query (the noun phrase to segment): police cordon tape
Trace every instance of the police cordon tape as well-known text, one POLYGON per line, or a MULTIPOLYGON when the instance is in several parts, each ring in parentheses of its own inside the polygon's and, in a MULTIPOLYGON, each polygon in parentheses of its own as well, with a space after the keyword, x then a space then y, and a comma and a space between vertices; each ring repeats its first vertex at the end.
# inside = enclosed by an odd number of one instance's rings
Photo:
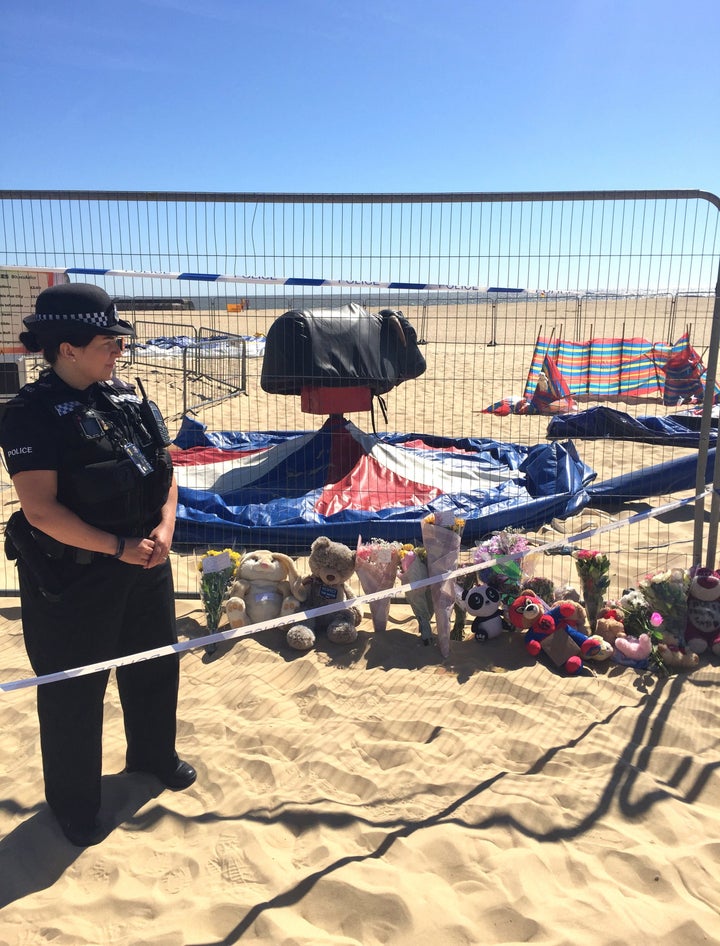
POLYGON ((515 295, 528 292, 545 295, 545 291, 488 286, 440 284, 400 281, 387 282, 366 280, 336 279, 320 277, 278 277, 208 273, 108 269, 80 267, 52 267, 10 266, 2 265, 0 270, 54 273, 60 275, 77 275, 143 279, 175 280, 202 283, 222 283, 256 285, 270 285, 294 287, 329 288, 382 289, 420 291, 452 291, 515 295))
MULTIPOLYGON (((7 692, 71 679, 81 676, 112 669, 245 637, 276 627, 285 627, 303 620, 395 596, 401 592, 424 588, 450 579, 459 578, 501 562, 522 558, 528 552, 516 553, 458 568, 444 573, 328 605, 256 623, 246 627, 234 628, 129 655, 35 677, 30 677, 0 684, 0 691, 7 692)), ((712 487, 708 487, 703 493, 680 500, 676 500, 656 508, 554 541, 533 547, 532 553, 544 552, 549 554, 554 550, 572 546, 601 534, 623 528, 685 506, 700 500, 712 493, 712 487)))

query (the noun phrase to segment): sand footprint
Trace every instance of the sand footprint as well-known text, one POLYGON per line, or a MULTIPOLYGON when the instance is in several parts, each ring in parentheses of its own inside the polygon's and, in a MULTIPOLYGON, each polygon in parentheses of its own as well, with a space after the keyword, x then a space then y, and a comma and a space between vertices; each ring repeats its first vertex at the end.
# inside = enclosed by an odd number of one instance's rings
POLYGON ((193 880, 193 873, 197 876, 198 870, 192 871, 189 865, 180 865, 166 872, 160 879, 159 885, 164 892, 171 894, 176 894, 191 884, 193 880))
POLYGON ((190 885, 199 874, 199 867, 195 860, 181 858, 174 854, 168 852, 161 854, 156 854, 149 866, 149 873, 153 874, 158 877, 157 884, 166 893, 175 894, 190 885))
POLYGON ((210 862, 209 866, 220 874, 221 878, 228 883, 235 884, 247 884, 255 882, 257 878, 256 872, 247 859, 242 842, 232 835, 225 835, 220 837, 215 847, 215 855, 210 862))

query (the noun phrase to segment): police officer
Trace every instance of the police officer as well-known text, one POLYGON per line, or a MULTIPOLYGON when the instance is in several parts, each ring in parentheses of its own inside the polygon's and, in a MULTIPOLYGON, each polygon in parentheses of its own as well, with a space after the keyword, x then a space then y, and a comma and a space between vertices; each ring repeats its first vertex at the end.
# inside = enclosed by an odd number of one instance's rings
MULTIPOLYGON (((6 528, 6 553, 17 561, 25 645, 34 673, 42 675, 176 643, 173 579, 168 557, 174 529, 177 492, 162 418, 127 384, 114 377, 114 366, 133 327, 120 319, 107 292, 93 285, 66 284, 49 287, 37 296, 34 315, 26 317, 20 339, 29 351, 42 351, 49 366, 8 404, 0 429, 0 444, 22 508, 11 517, 6 528)), ((79 846, 98 843, 108 831, 100 821, 103 703, 109 672, 96 672, 38 686, 37 701, 46 799, 68 840, 79 846)), ((175 654, 116 668, 127 743, 126 771, 152 773, 169 789, 182 790, 196 781, 195 769, 175 752, 179 657, 175 654)))

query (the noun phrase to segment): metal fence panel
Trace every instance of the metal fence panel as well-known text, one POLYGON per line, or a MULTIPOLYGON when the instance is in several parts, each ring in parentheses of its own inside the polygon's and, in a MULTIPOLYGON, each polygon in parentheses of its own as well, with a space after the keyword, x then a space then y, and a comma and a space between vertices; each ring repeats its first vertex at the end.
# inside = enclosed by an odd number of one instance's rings
MULTIPOLYGON (((119 368, 131 379, 137 372, 176 428, 188 412, 214 430, 293 430, 315 428, 318 419, 302 412, 296 398, 267 396, 259 385, 263 340, 276 317, 291 308, 334 307, 356 301, 372 312, 386 306, 402 310, 417 329, 428 364, 426 374, 389 394, 387 429, 491 438, 526 445, 544 440, 548 418, 486 414, 490 401, 522 394, 537 339, 647 338, 651 344, 671 345, 687 330, 705 364, 707 385, 715 384, 720 333, 718 274, 720 266, 720 199, 700 190, 492 193, 488 194, 220 194, 119 192, 0 191, 0 276, 12 268, 95 282, 134 308, 140 336, 159 339, 186 334, 195 342, 180 357, 136 356, 119 368)), ((694 547, 679 546, 668 522, 665 549, 637 525, 637 561, 625 571, 640 574, 663 556, 698 560, 701 548, 714 560, 719 499, 717 490, 707 524, 705 502, 696 504, 694 547)), ((618 454, 615 444, 588 442, 577 444, 586 463, 608 475, 618 454)), ((179 592, 195 592, 197 580, 193 552, 175 556, 179 592)), ((614 402, 633 416, 669 413, 658 397, 614 402)), ((621 462, 626 469, 643 468, 656 457, 644 444, 625 444, 621 462)), ((0 321, 15 326, 28 303, 3 292, 0 279, 0 321)), ((5 472, 0 477, 5 519, 15 501, 5 472)), ((5 564, 0 579, 6 594, 15 591, 14 571, 5 564)), ((709 410, 701 418, 701 434, 706 447, 712 421, 709 410)), ((668 444, 662 458, 681 457, 689 451, 668 444)), ((628 503, 624 513, 636 513, 643 504, 628 503)), ((700 452, 696 490, 703 487, 700 452)), ((349 418, 366 428, 366 414, 349 418)))

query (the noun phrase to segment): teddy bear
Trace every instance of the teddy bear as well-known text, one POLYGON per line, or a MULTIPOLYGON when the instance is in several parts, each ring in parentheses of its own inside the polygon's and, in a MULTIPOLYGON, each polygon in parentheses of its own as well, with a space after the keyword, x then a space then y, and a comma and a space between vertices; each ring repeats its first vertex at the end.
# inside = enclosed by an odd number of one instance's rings
POLYGON ((306 594, 302 581, 291 558, 283 554, 261 549, 248 552, 241 556, 236 572, 236 578, 228 590, 225 608, 230 626, 234 628, 247 626, 290 614, 298 610, 306 594))
POLYGON ((584 658, 596 661, 603 661, 609 659, 613 652, 613 648, 607 643, 601 635, 590 633, 586 611, 582 604, 573 598, 556 600, 549 612, 556 624, 556 630, 565 630, 581 648, 584 658))
POLYGON ((618 608, 606 605, 599 610, 596 622, 596 633, 602 637, 609 645, 614 646, 617 638, 626 636, 622 610, 618 608))
POLYGON ((585 609, 581 603, 573 599, 558 599, 553 604, 550 610, 556 621, 556 626, 564 628, 568 626, 571 626, 586 636, 591 636, 588 630, 587 617, 585 609))
POLYGON ((691 570, 691 578, 688 594, 688 614, 686 634, 687 649, 698 654, 702 654, 709 650, 716 656, 720 656, 720 572, 703 567, 697 567, 691 570))
POLYGON ((501 612, 499 606, 501 599, 500 593, 497 589, 479 581, 477 583, 463 590, 458 600, 459 607, 469 615, 473 617, 472 632, 476 640, 483 642, 496 638, 501 635, 503 628, 501 612))
POLYGON ((576 602, 565 602, 547 610, 542 600, 532 593, 524 593, 512 602, 507 611, 507 618, 514 627, 525 631, 525 646, 528 653, 537 657, 542 651, 559 667, 563 668, 569 675, 577 675, 584 666, 584 657, 609 656, 599 637, 589 637, 568 623, 576 613, 576 602))
MULTIPOLYGON (((355 569, 355 552, 345 545, 320 535, 312 544, 308 561, 310 575, 303 579, 303 587, 305 594, 304 609, 309 610, 354 598, 352 591, 347 583, 355 569)), ((331 642, 339 644, 353 643, 357 637, 357 627, 361 619, 360 611, 354 607, 334 611, 292 625, 287 632, 287 643, 294 649, 305 651, 314 646, 317 631, 324 631, 331 642)))
MULTIPOLYGON (((623 602, 630 605, 634 599, 632 592, 627 592, 619 602, 606 602, 599 612, 596 624, 596 631, 614 648, 612 656, 615 662, 638 669, 645 669, 650 666, 653 649, 653 639, 648 633, 628 634, 624 622, 623 602)), ((675 636, 663 629, 662 640, 655 647, 656 658, 666 667, 676 669, 691 669, 697 665, 699 660, 697 655, 682 648, 675 636)))
POLYGON ((697 653, 686 648, 681 647, 677 637, 666 631, 662 631, 663 641, 657 644, 656 650, 658 658, 668 669, 692 669, 698 666, 699 662, 699 657, 697 653))
POLYGON ((628 633, 625 623, 625 611, 622 606, 627 596, 623 596, 619 602, 611 601, 606 601, 600 609, 596 621, 596 633, 606 641, 613 661, 624 666, 632 667, 639 670, 647 669, 653 648, 652 640, 649 634, 641 631, 633 625, 637 633, 628 633))
POLYGON ((526 651, 532 656, 538 656, 541 650, 541 646, 546 637, 555 630, 555 621, 547 615, 547 610, 541 599, 532 592, 525 592, 515 598, 507 608, 506 616, 510 624, 514 627, 525 632, 524 643, 526 651))

